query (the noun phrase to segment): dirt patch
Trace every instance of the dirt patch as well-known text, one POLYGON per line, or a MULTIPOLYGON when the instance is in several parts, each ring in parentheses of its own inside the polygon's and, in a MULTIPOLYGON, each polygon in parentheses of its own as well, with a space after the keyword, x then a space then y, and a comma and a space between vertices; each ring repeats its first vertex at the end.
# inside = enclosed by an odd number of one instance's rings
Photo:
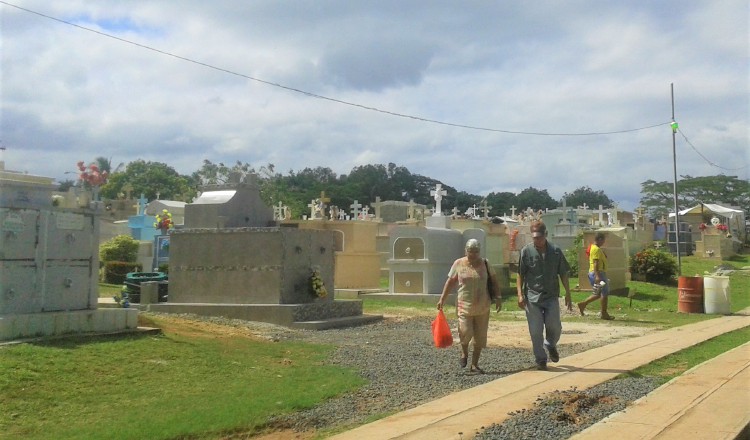
MULTIPOLYGON (((586 343, 604 340, 612 342, 622 339, 640 336, 656 331, 651 328, 624 326, 620 326, 609 324, 577 322, 563 322, 563 333, 558 344, 563 345, 582 343, 586 343)), ((531 344, 526 321, 512 322, 495 322, 491 321, 488 333, 488 345, 493 346, 509 347, 530 348, 531 344)))

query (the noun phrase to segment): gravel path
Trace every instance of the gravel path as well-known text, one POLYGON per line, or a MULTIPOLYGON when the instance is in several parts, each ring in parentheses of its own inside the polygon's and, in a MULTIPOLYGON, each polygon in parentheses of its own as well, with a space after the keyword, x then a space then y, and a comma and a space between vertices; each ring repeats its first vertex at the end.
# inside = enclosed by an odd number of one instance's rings
MULTIPOLYGON (((459 350, 457 345, 447 349, 436 349, 432 343, 430 329, 431 317, 387 318, 377 323, 354 328, 315 331, 296 330, 265 324, 219 318, 193 318, 220 324, 250 328, 257 334, 275 341, 291 340, 330 344, 338 346, 330 361, 334 364, 356 368, 370 383, 349 394, 332 399, 311 409, 275 418, 268 424, 270 428, 303 431, 357 426, 377 417, 411 408, 457 391, 473 387, 533 367, 534 363, 530 348, 487 347, 483 352, 480 363, 486 374, 472 374, 458 366, 459 350)), ((535 408, 517 412, 502 424, 491 426, 476 435, 476 439, 564 439, 614 412, 621 410, 630 402, 659 387, 655 380, 648 378, 630 378, 608 382, 588 390, 561 390, 548 396, 541 396, 535 408)), ((559 346, 560 356, 564 357, 606 344, 608 340, 559 346)))

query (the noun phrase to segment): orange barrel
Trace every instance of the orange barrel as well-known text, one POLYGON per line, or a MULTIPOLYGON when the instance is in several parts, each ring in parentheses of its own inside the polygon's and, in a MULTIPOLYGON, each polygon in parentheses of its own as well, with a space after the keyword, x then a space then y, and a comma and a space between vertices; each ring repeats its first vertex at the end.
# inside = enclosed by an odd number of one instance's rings
POLYGON ((703 306, 704 288, 703 277, 690 277, 680 276, 678 279, 678 312, 689 313, 703 313, 703 306))

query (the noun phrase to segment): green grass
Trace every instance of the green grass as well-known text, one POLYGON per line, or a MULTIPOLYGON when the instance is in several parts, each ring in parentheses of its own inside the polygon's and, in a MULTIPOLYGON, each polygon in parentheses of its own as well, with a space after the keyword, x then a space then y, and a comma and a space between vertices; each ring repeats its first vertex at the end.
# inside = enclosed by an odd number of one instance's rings
MULTIPOLYGON (((228 437, 235 433, 252 434, 263 430, 270 416, 309 407, 340 393, 354 390, 365 382, 352 371, 325 364, 333 347, 259 340, 239 332, 221 333, 190 323, 180 324, 141 313, 141 319, 154 319, 141 324, 161 327, 164 334, 157 336, 80 337, 0 347, 0 439, 75 439, 79 438, 156 439, 215 439, 228 437)), ((635 325, 668 328, 716 317, 702 314, 677 313, 677 287, 630 281, 631 297, 611 297, 609 310, 618 318, 614 322, 604 322, 592 316, 582 317, 567 315, 565 321, 583 321, 604 325, 635 325)), ((637 370, 633 374, 646 374, 668 379, 697 364, 750 339, 750 329, 745 329, 721 336, 637 370)), ((405 302, 365 296, 363 303, 364 313, 418 316, 435 316, 435 303, 415 301, 405 302)), ((750 305, 750 276, 736 272, 730 275, 731 307, 734 312, 750 305)), ((512 294, 504 299, 504 312, 491 314, 493 320, 526 321, 512 294)), ((702 274, 713 269, 717 262, 683 257, 683 274, 702 274)), ((120 286, 100 285, 100 296, 109 297, 120 291, 120 286)), ((747 255, 727 263, 738 267, 750 265, 747 255)), ((587 292, 573 292, 573 301, 579 301, 587 296, 587 292)))
POLYGON ((116 295, 120 294, 122 289, 122 285, 109 284, 103 283, 99 283, 99 298, 111 298, 116 295))
POLYGON ((723 353, 750 341, 750 326, 721 335, 689 348, 665 357, 620 376, 645 377, 655 377, 664 383, 692 368, 723 353))
POLYGON ((89 338, 77 337, 43 343, 23 344, 0 347, 0 438, 29 439, 130 439, 215 438, 234 431, 252 432, 263 427, 269 416, 313 406, 322 400, 359 386, 365 381, 349 370, 324 364, 332 347, 285 342, 275 343, 234 335, 222 337, 199 329, 160 324, 157 319, 155 324, 164 326, 164 335, 89 338))

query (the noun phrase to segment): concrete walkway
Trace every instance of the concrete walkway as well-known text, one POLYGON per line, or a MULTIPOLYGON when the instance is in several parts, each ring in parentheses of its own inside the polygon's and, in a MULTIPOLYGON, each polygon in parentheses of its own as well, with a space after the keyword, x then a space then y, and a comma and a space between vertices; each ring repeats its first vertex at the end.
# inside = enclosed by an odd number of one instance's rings
MULTIPOLYGON (((727 332, 750 326, 750 316, 747 308, 741 315, 725 316, 618 342, 561 359, 559 363, 550 365, 549 371, 528 370, 453 394, 332 437, 337 440, 425 439, 432 440, 469 439, 484 427, 503 422, 511 412, 531 408, 539 396, 556 390, 587 389, 640 366, 727 332)), ((746 344, 695 369, 662 387, 637 403, 641 409, 636 419, 613 416, 579 434, 580 438, 650 439, 655 438, 736 438, 749 421, 748 373, 750 369, 750 345, 746 344), (668 412, 656 411, 650 407, 669 406, 668 412), (681 387, 690 390, 678 395, 672 393, 681 387), (640 429, 622 428, 626 424, 630 427, 638 425, 640 429), (633 432, 631 437, 626 436, 627 431, 633 432)))

